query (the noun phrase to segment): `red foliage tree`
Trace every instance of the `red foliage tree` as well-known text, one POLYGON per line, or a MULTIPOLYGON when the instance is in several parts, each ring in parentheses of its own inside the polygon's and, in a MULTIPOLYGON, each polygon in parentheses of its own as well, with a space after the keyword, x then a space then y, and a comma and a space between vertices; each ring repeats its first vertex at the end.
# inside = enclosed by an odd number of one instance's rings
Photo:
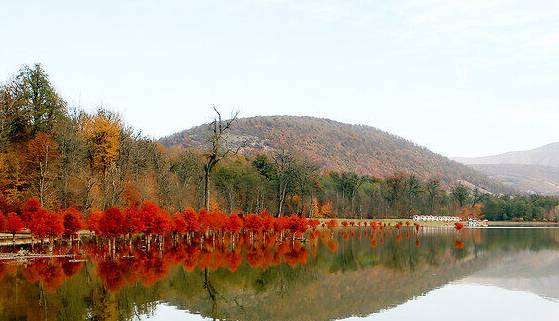
POLYGON ((43 208, 39 208, 39 209, 31 214, 32 215, 28 224, 28 228, 33 236, 38 238, 43 239, 48 236, 47 227, 47 223, 49 216, 49 214, 47 210, 43 208))
POLYGON ((252 233, 258 233, 261 229, 262 228, 260 216, 255 214, 248 214, 248 215, 244 217, 244 224, 243 224, 246 230, 252 233))
POLYGON ((273 227, 274 219, 269 213, 267 210, 265 210, 260 213, 261 227, 263 231, 271 231, 273 227))
POLYGON ((333 219, 330 219, 327 223, 327 227, 330 229, 336 228, 338 225, 338 224, 337 220, 333 219))
POLYGON ((6 225, 6 218, 2 212, 0 210, 0 232, 5 231, 6 225))
POLYGON ((225 230, 228 232, 233 233, 239 233, 243 225, 243 222, 240 217, 236 214, 231 214, 228 218, 225 224, 225 230))
POLYGON ((138 207, 134 206, 131 206, 125 209, 124 208, 125 225, 124 229, 126 233, 133 234, 140 233, 145 230, 145 223, 142 215, 142 211, 138 207))
POLYGON ((46 232, 48 237, 60 237, 64 232, 64 220, 62 216, 55 212, 47 211, 46 223, 46 232))
POLYGON ((160 209, 154 202, 149 201, 145 201, 140 209, 143 222, 143 232, 149 235, 153 234, 157 234, 156 231, 158 228, 157 223, 158 225, 158 220, 157 216, 159 215, 160 209))
POLYGON ((22 219, 26 225, 28 225, 32 218, 33 214, 39 211, 42 207, 39 199, 35 197, 28 199, 25 203, 22 210, 22 219))
POLYGON ((172 223, 171 219, 169 215, 166 211, 159 209, 156 213, 153 219, 152 224, 152 233, 155 234, 159 235, 163 235, 170 231, 172 227, 172 223))
POLYGON ((224 227, 227 217, 224 213, 217 211, 215 211, 210 214, 206 216, 206 221, 207 229, 215 232, 222 231, 224 227))
POLYGON ((298 234, 303 233, 306 231, 307 227, 308 226, 307 221, 304 217, 300 217, 294 214, 292 214, 289 218, 289 222, 288 229, 294 234, 298 234))
POLYGON ((83 225, 83 220, 81 215, 76 209, 72 208, 67 208, 63 213, 63 218, 64 234, 67 236, 72 237, 77 234, 78 231, 82 229, 83 225))
POLYGON ((318 219, 310 219, 308 220, 308 224, 314 231, 319 226, 320 222, 318 219))
POLYGON ((186 232, 186 229, 187 223, 183 214, 181 213, 177 213, 173 216, 172 221, 172 232, 176 234, 177 233, 182 233, 186 232))
POLYGON ((15 239, 15 234, 20 232, 24 229, 24 224, 20 217, 19 217, 16 213, 12 212, 8 214, 6 218, 5 229, 8 233, 12 234, 15 239))
POLYGON ((100 235, 101 234, 99 226, 100 221, 103 216, 103 212, 97 211, 93 211, 95 212, 92 212, 87 220, 87 228, 91 231, 93 231, 96 235, 100 235))
POLYGON ((115 238, 120 236, 124 234, 125 222, 124 216, 120 210, 120 209, 113 207, 104 211, 98 223, 98 228, 101 235, 111 238, 115 238))
POLYGON ((277 218, 274 221, 273 227, 275 232, 277 233, 281 233, 286 230, 289 224, 289 218, 284 216, 277 218))
POLYGON ((198 214, 196 212, 193 208, 186 208, 182 214, 186 223, 185 230, 187 232, 193 233, 198 232, 201 230, 198 214))

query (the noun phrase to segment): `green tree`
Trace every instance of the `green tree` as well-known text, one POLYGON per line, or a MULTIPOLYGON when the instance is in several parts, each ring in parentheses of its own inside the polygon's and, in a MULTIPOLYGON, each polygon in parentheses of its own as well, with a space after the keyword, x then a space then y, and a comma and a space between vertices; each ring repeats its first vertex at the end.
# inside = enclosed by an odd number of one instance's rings
POLYGON ((457 184, 451 188, 451 195, 461 208, 465 206, 465 205, 468 201, 470 197, 470 190, 461 183, 457 184))
POLYGON ((428 198, 429 214, 433 214, 435 205, 443 191, 441 189, 441 185, 440 180, 436 178, 431 178, 426 184, 426 190, 428 198))

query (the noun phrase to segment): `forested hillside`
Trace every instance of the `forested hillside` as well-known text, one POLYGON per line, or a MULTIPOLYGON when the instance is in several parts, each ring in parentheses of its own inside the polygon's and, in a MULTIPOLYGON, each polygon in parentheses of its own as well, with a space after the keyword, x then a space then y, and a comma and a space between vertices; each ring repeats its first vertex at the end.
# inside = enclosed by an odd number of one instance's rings
MULTIPOLYGON (((260 116, 239 119, 228 135, 233 148, 242 147, 243 153, 250 155, 271 151, 280 147, 288 146, 296 152, 313 161, 324 171, 350 171, 379 178, 385 178, 400 172, 415 175, 422 179, 438 177, 448 186, 455 184, 459 180, 464 180, 482 188, 495 192, 503 192, 503 187, 486 178, 483 174, 402 138, 369 126, 346 124, 330 120, 310 117, 284 116, 260 116)), ((202 125, 161 139, 160 141, 167 146, 179 145, 183 147, 204 148, 207 144, 207 125, 202 125)))

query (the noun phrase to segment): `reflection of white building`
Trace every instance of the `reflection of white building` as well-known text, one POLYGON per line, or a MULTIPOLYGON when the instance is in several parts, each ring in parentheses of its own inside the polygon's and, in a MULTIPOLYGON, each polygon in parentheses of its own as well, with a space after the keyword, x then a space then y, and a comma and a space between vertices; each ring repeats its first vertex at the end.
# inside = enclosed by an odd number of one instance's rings
POLYGON ((414 215, 413 218, 414 221, 430 221, 451 222, 458 222, 460 221, 460 217, 456 216, 445 216, 425 215, 414 215))

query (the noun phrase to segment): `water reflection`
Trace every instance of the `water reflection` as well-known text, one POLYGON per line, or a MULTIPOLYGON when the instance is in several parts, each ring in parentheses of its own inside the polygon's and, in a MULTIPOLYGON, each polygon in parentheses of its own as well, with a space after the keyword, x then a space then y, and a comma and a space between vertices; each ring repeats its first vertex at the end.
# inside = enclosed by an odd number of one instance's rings
POLYGON ((352 316, 386 316, 386 312, 374 314, 397 306, 402 309, 412 299, 440 288, 477 284, 503 289, 529 292, 538 297, 557 300, 559 284, 559 229, 468 229, 458 232, 447 229, 424 229, 417 235, 412 227, 373 232, 364 228, 342 229, 335 232, 325 231, 312 233, 305 242, 290 240, 280 242, 272 234, 256 238, 246 237, 230 242, 227 238, 208 240, 170 240, 147 249, 139 242, 122 244, 117 253, 112 253, 101 243, 90 242, 55 248, 55 254, 73 254, 72 259, 64 257, 0 263, 0 320, 133 320, 153 316, 161 317, 166 309, 186 311, 217 319, 262 320, 325 320, 346 318, 352 316))

